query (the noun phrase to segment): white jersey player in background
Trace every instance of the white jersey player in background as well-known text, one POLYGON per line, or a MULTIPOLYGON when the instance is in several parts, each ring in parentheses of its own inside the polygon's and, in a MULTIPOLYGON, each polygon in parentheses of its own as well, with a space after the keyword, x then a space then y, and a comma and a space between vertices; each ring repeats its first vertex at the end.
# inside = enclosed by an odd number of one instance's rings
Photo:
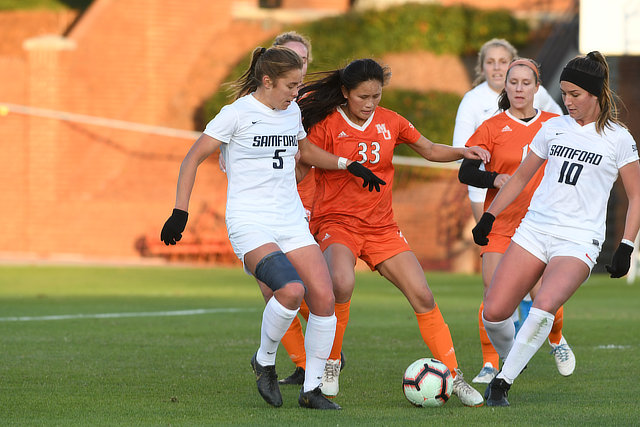
MULTIPOLYGON (((517 49, 506 40, 494 38, 484 43, 479 51, 475 68, 476 77, 473 83, 473 88, 464 95, 457 112, 452 143, 453 147, 464 147, 469 139, 483 122, 489 118, 501 112, 498 106, 498 100, 505 86, 505 80, 509 65, 513 59, 517 57, 517 49)), ((498 357, 487 337, 480 316, 482 305, 479 310, 478 322, 483 361, 483 367, 472 381, 476 383, 489 383, 497 373, 498 357)), ((562 115, 563 111, 548 93, 544 87, 540 85, 534 97, 533 105, 536 109, 562 115)), ((468 192, 472 213, 476 223, 484 212, 484 205, 487 189, 468 186, 468 192)), ((531 303, 531 297, 527 294, 520 305, 513 313, 512 318, 517 330, 527 316, 531 303)), ((482 171, 485 165, 480 165, 482 171)))
POLYGON ((485 244, 495 218, 520 192, 539 167, 547 160, 544 176, 532 199, 529 208, 498 267, 485 297, 483 317, 488 336, 504 362, 502 369, 488 386, 485 394, 488 406, 508 406, 507 394, 512 384, 545 340, 553 323, 556 310, 568 300, 589 276, 604 242, 607 202, 613 185, 619 174, 629 201, 622 240, 606 268, 613 278, 623 277, 629 270, 634 241, 640 227, 640 168, 636 144, 629 132, 618 120, 615 96, 609 87, 609 67, 603 55, 596 51, 570 60, 560 76, 561 91, 569 116, 556 117, 545 122, 532 142, 526 159, 498 194, 473 230, 474 240, 481 245, 485 244), (509 317, 521 299, 540 278, 542 282, 529 314, 514 340, 514 327, 509 317))
POLYGON ((251 360, 251 366, 256 375, 258 391, 265 401, 276 408, 283 404, 275 369, 276 353, 280 340, 296 315, 304 296, 310 311, 306 332, 306 375, 298 400, 301 407, 319 409, 340 409, 339 405, 326 399, 320 391, 320 381, 333 341, 336 323, 332 285, 327 266, 319 247, 310 233, 304 210, 297 191, 295 169, 297 152, 306 163, 325 169, 344 169, 361 178, 371 189, 385 183, 362 165, 331 154, 308 142, 302 124, 300 110, 295 102, 302 79, 303 62, 300 56, 289 48, 279 46, 254 49, 250 67, 236 83, 236 101, 224 107, 209 123, 204 132, 193 145, 181 165, 178 180, 175 208, 162 229, 161 238, 167 245, 178 242, 186 225, 188 206, 198 166, 220 146, 225 156, 228 183, 225 219, 230 241, 245 270, 267 285, 274 292, 263 312, 260 346, 251 360))

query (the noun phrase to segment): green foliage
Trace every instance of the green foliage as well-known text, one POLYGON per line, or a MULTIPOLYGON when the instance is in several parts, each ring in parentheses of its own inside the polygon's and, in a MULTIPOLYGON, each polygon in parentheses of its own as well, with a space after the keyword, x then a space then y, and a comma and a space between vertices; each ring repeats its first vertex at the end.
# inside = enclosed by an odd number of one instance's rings
POLYGON ((5 10, 17 10, 40 9, 50 10, 73 9, 83 10, 89 7, 93 0, 0 0, 0 11, 5 10))
MULTIPOLYGON (((438 5, 406 4, 380 11, 376 10, 353 12, 300 25, 292 29, 309 37, 313 45, 313 61, 308 68, 310 73, 340 68, 354 59, 366 57, 380 57, 389 52, 429 51, 439 54, 474 55, 486 40, 495 37, 506 38, 519 47, 527 41, 529 32, 526 22, 515 18, 506 11, 497 10, 489 11, 460 6, 446 7, 438 5)), ((457 95, 433 92, 423 94, 418 92, 385 90, 381 104, 395 111, 412 121, 417 128, 432 141, 450 144, 452 138, 455 116, 460 99, 457 95)), ((202 109, 200 129, 223 107, 230 102, 227 91, 221 90, 208 99, 202 109)), ((248 66, 249 58, 248 53, 231 72, 225 81, 232 81, 241 75, 248 66)), ((416 155, 411 148, 400 146, 396 154, 416 155)), ((267 40, 261 45, 268 46, 274 40, 267 40)))
MULTIPOLYGON (((396 90, 384 89, 382 98, 381 105, 398 113, 407 119, 426 137, 431 141, 450 145, 453 137, 453 126, 457 110, 461 97, 455 94, 432 91, 423 93, 407 90, 396 90)), ((401 144, 396 149, 395 154, 411 156, 416 156, 415 152, 405 144, 401 144)))
MULTIPOLYGON (((282 386, 284 405, 277 409, 270 407, 259 397, 248 361, 259 345, 259 330, 264 302, 253 279, 238 268, 119 268, 0 266, 0 333, 2 340, 0 375, 2 382, 2 426, 145 426, 280 425, 285 426, 370 425, 399 426, 426 425, 442 426, 637 425, 640 415, 637 403, 640 390, 635 373, 640 362, 639 309, 640 287, 594 273, 565 306, 563 331, 577 356, 576 372, 568 378, 559 376, 546 342, 509 392, 510 408, 465 408, 455 396, 438 409, 415 408, 404 398, 400 384, 403 371, 413 360, 431 355, 420 336, 415 316, 404 296, 388 281, 374 272, 357 272, 349 325, 343 346, 347 364, 340 376, 340 393, 335 400, 345 409, 337 412, 303 410, 296 404, 300 387, 282 386), (197 315, 166 315, 174 311, 200 309, 222 309, 197 315), (71 319, 33 319, 38 316, 85 314, 71 319), (6 320, 11 317, 32 317, 31 320, 6 320)), ((427 272, 427 279, 454 339, 457 361, 469 381, 483 364, 478 340, 477 309, 483 293, 480 276, 427 272)), ((278 352, 277 367, 280 378, 289 374, 294 368, 282 346, 278 352)), ((473 384, 481 393, 485 387, 473 384)))

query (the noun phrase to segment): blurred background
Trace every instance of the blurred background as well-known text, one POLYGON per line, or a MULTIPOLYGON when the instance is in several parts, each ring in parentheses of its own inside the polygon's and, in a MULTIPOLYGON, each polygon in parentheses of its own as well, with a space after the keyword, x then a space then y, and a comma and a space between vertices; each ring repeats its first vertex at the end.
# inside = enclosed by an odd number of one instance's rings
MULTIPOLYGON (((0 133, 2 200, 0 222, 7 227, 0 242, 0 262, 48 262, 239 265, 228 241, 224 221, 226 178, 218 166, 217 153, 201 165, 190 206, 190 219, 182 243, 167 248, 159 240, 160 229, 173 208, 179 163, 206 124, 229 99, 220 86, 248 67, 248 55, 255 46, 269 46, 276 34, 293 29, 309 37, 313 46, 310 72, 339 68, 356 58, 373 57, 390 66, 394 76, 384 93, 382 105, 397 110, 433 141, 450 144, 458 103, 471 86, 478 48, 493 36, 507 39, 518 48, 520 56, 535 58, 541 65, 543 84, 561 105, 558 76, 565 63, 575 55, 599 49, 609 58, 612 86, 623 100, 622 117, 637 141, 640 134, 640 0, 528 0, 426 1, 378 0, 0 0, 0 133)), ((394 194, 394 209, 398 223, 425 269, 461 272, 479 272, 478 252, 471 239, 472 218, 465 187, 457 182, 457 164, 435 169, 406 159, 398 163, 394 194)), ((621 237, 627 199, 617 183, 610 202, 607 240, 599 261, 607 260, 621 237)))

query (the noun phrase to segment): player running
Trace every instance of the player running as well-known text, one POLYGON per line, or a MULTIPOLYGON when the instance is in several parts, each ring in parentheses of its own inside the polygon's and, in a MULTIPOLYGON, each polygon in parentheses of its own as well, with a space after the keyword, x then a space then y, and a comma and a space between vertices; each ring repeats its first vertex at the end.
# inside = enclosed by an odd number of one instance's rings
POLYGON ((295 102, 302 79, 303 62, 299 55, 289 48, 277 46, 268 49, 256 48, 253 53, 250 67, 236 83, 236 101, 223 108, 208 124, 204 132, 192 146, 181 165, 178 181, 175 208, 162 229, 161 238, 166 244, 177 244, 186 225, 188 205, 198 166, 220 146, 224 155, 228 182, 225 220, 230 241, 237 256, 242 260, 245 270, 267 285, 274 292, 263 311, 260 346, 249 363, 256 374, 258 391, 266 402, 275 407, 283 405, 275 369, 276 353, 280 340, 296 315, 304 296, 311 311, 306 331, 306 376, 298 398, 299 406, 318 409, 340 409, 339 405, 325 398, 318 387, 334 337, 336 321, 332 286, 326 263, 309 230, 303 207, 296 189, 295 158, 297 154, 308 164, 327 169, 345 169, 364 180, 369 189, 378 188, 385 183, 362 165, 326 152, 309 143, 301 122, 300 110, 295 102))
POLYGON ((619 173, 629 201, 623 237, 607 269, 613 278, 623 277, 629 270, 633 243, 640 227, 640 169, 636 144, 631 135, 618 120, 615 99, 609 85, 609 67, 603 55, 596 51, 570 60, 561 73, 560 84, 563 100, 570 115, 552 118, 545 122, 530 144, 530 151, 522 164, 499 192, 472 232, 476 243, 485 246, 495 218, 514 201, 546 160, 542 181, 535 192, 528 210, 495 272, 485 299, 483 320, 491 341, 504 361, 502 369, 486 388, 488 406, 510 406, 506 396, 514 381, 546 339, 554 321, 554 314, 588 278, 599 254, 605 237, 607 203, 611 189, 619 173), (514 340, 514 327, 509 317, 521 299, 541 278, 541 285, 529 314, 514 340))
POLYGON ((359 183, 351 182, 339 173, 316 169, 316 189, 310 227, 323 252, 329 266, 336 299, 335 310, 337 320, 336 335, 322 381, 322 390, 325 395, 334 396, 339 392, 340 354, 345 330, 348 322, 350 302, 355 284, 354 268, 358 257, 394 284, 406 297, 414 310, 423 339, 435 357, 445 363, 455 377, 453 391, 466 406, 479 406, 484 403, 481 395, 465 382, 458 366, 450 333, 430 290, 421 267, 395 221, 392 209, 392 188, 394 173, 392 159, 395 146, 404 142, 426 159, 439 162, 447 162, 465 158, 489 160, 488 152, 479 148, 456 148, 431 142, 417 131, 411 123, 397 113, 379 106, 383 88, 390 76, 390 71, 371 59, 358 59, 342 69, 320 74, 320 78, 305 85, 301 90, 299 102, 309 140, 321 148, 337 155, 354 159, 368 167, 388 183, 378 192, 362 192, 359 183))
MULTIPOLYGON (((534 95, 539 88, 540 82, 539 69, 532 60, 523 58, 512 61, 506 72, 506 84, 499 101, 499 107, 503 112, 483 122, 468 141, 466 146, 479 146, 488 150, 491 154, 491 161, 481 170, 479 161, 464 160, 459 171, 460 182, 479 188, 488 188, 484 207, 488 207, 498 191, 515 171, 524 159, 529 149, 529 144, 544 122, 558 114, 534 109, 534 95)), ((544 174, 541 167, 514 202, 498 216, 489 235, 489 244, 482 247, 482 273, 485 294, 489 286, 493 275, 516 229, 526 212, 533 194, 544 174)), ((562 376, 571 375, 575 368, 575 356, 562 334, 563 320, 563 306, 555 315, 554 324, 549 335, 549 340, 558 370, 562 376)), ((492 370, 498 368, 498 359, 497 354, 491 366, 492 370)), ((530 293, 535 298, 538 284, 530 293)))

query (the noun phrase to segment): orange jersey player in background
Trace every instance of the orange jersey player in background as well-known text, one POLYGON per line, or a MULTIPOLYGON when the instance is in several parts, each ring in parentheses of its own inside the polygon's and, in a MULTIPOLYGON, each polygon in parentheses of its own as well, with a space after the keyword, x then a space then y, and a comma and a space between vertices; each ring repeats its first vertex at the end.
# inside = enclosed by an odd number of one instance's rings
POLYGON ((321 391, 328 396, 336 396, 339 390, 340 355, 344 333, 348 322, 350 302, 355 284, 355 267, 357 258, 364 260, 372 270, 376 270, 395 285, 406 297, 414 310, 423 339, 435 357, 445 363, 454 377, 453 393, 467 406, 480 406, 484 402, 482 396, 465 382, 459 370, 450 332, 429 289, 423 270, 396 223, 392 212, 392 191, 394 171, 392 160, 395 146, 405 142, 424 158, 441 163, 466 158, 488 161, 488 152, 479 148, 456 148, 431 142, 423 136, 405 119, 393 111, 379 107, 383 86, 389 80, 390 72, 372 59, 358 59, 343 69, 324 73, 301 89, 299 100, 305 129, 311 142, 341 157, 351 159, 367 167, 388 183, 377 192, 363 192, 359 182, 342 173, 330 174, 316 169, 316 191, 311 219, 311 229, 323 252, 329 266, 336 299, 335 311, 338 322, 333 346, 322 381, 321 391))
MULTIPOLYGON (((467 142, 467 146, 478 146, 491 152, 491 160, 484 165, 486 172, 479 169, 479 161, 464 160, 459 172, 460 182, 480 188, 488 188, 484 209, 488 209, 499 190, 514 173, 524 160, 529 151, 529 145, 545 121, 559 115, 534 109, 534 96, 540 84, 538 67, 531 59, 518 59, 511 62, 506 72, 506 83, 499 100, 499 107, 503 112, 483 122, 467 142)), ((517 227, 526 213, 534 193, 541 181, 544 174, 544 168, 540 168, 517 197, 496 219, 488 239, 488 245, 482 247, 482 272, 485 296, 497 266, 510 243, 517 227)), ((554 325, 549 335, 549 340, 558 370, 564 377, 572 374, 575 368, 575 356, 562 334, 563 322, 563 306, 555 315, 554 325)), ((479 327, 485 370, 488 365, 494 372, 492 378, 498 371, 499 357, 488 337, 482 318, 483 303, 479 310, 479 327)), ((539 283, 529 292, 534 300, 539 287, 539 283)))

